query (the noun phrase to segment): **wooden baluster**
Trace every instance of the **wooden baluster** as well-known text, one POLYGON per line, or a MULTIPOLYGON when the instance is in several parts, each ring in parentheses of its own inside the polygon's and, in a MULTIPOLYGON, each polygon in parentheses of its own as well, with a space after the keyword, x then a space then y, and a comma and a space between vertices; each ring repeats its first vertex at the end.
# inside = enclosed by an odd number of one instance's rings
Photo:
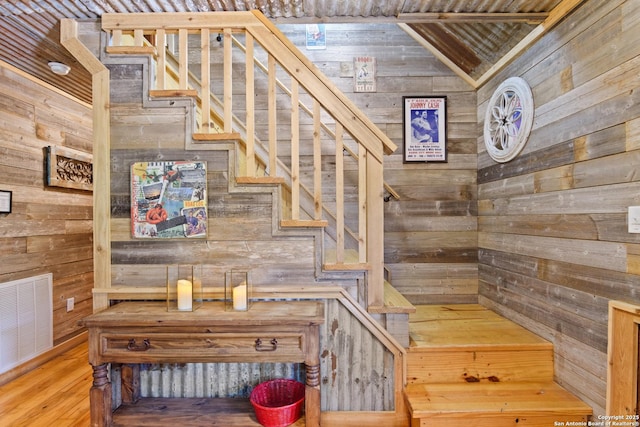
POLYGON ((180 29, 179 32, 179 89, 182 90, 186 90, 188 87, 188 29, 180 29))
POLYGON ((201 100, 201 132, 207 133, 211 132, 211 107, 210 102, 211 98, 210 75, 210 32, 209 28, 202 28, 201 33, 201 92, 200 96, 201 100))
MULTIPOLYGON (((365 151, 363 160, 366 178, 362 179, 366 182, 366 188, 362 191, 364 199, 359 202, 365 205, 364 210, 368 216, 367 221, 361 221, 359 232, 361 243, 360 256, 361 262, 366 261, 373 273, 369 274, 367 282, 368 286, 367 293, 369 306, 382 306, 384 302, 384 251, 378 250, 384 247, 384 210, 382 192, 384 187, 383 180, 383 163, 373 155, 365 151), (379 271, 381 274, 372 274, 379 271)), ((365 148, 361 146, 360 150, 364 152, 365 148)))
POLYGON ((111 33, 111 46, 121 46, 122 44, 122 30, 113 30, 111 33))
POLYGON ((291 175, 292 185, 291 191, 292 203, 292 217, 291 219, 295 221, 300 219, 300 176, 299 153, 299 84, 296 79, 292 79, 291 108, 291 175))
POLYGON ((254 101, 255 97, 254 92, 254 51, 253 36, 248 32, 246 32, 246 54, 245 58, 246 62, 246 139, 246 176, 252 177, 256 177, 256 167, 254 146, 255 136, 255 116, 254 101))
POLYGON ((134 32, 134 46, 138 47, 142 47, 144 43, 144 35, 143 30, 139 29, 135 29, 134 32))
POLYGON ((313 119, 314 123, 313 140, 313 168, 314 176, 313 180, 314 202, 314 220, 322 220, 322 165, 321 142, 320 134, 321 128, 320 120, 321 116, 320 103, 314 98, 313 103, 313 119))
POLYGON ((225 28, 223 31, 224 48, 223 59, 223 68, 224 90, 223 98, 224 108, 224 133, 232 133, 233 118, 232 113, 232 46, 231 29, 225 28))
POLYGON ((269 55, 268 60, 268 111, 269 133, 269 175, 273 177, 277 176, 277 168, 276 164, 277 156, 277 115, 276 92, 276 59, 271 55, 269 55))
POLYGON ((344 161, 343 136, 344 130, 342 124, 336 121, 335 140, 335 165, 336 169, 335 173, 336 185, 336 213, 336 263, 341 265, 344 261, 344 241, 345 237, 344 210, 344 161))
POLYGON ((358 210, 358 219, 359 223, 358 228, 358 234, 359 248, 358 250, 360 263, 367 263, 367 208, 368 204, 367 195, 368 178, 367 169, 367 150, 360 144, 358 144, 358 201, 359 205, 358 210))
POLYGON ((157 52, 156 73, 156 85, 155 89, 160 90, 166 89, 165 85, 166 83, 166 33, 164 29, 158 29, 156 33, 155 47, 157 52))

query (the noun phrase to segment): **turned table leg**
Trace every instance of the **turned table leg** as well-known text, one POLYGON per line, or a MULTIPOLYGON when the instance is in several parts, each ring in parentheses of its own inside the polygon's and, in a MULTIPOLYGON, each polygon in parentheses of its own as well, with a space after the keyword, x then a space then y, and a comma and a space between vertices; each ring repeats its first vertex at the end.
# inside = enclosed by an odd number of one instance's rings
POLYGON ((305 358, 306 383, 305 394, 305 409, 306 427, 320 427, 321 417, 321 398, 320 379, 319 340, 319 328, 316 324, 307 328, 307 342, 308 346, 305 358))
POLYGON ((305 365, 306 375, 305 402, 306 427, 320 427, 320 407, 321 403, 320 394, 320 365, 305 365))
POLYGON ((90 390, 90 403, 91 427, 110 427, 112 424, 112 397, 111 384, 108 377, 108 364, 93 365, 93 384, 90 390))

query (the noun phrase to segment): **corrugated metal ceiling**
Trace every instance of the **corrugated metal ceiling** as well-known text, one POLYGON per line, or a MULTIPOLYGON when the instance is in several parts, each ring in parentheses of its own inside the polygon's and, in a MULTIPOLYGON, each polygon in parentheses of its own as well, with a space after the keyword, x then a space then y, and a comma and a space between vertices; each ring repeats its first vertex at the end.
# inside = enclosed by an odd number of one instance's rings
POLYGON ((276 23, 345 22, 361 23, 374 22, 390 22, 400 24, 411 34, 472 84, 481 80, 483 75, 506 56, 542 22, 555 15, 556 21, 579 5, 583 0, 348 0, 339 1, 317 0, 48 0, 5 0, 0 3, 0 59, 86 102, 91 102, 91 77, 59 43, 59 20, 63 18, 96 19, 104 13, 241 11, 258 9, 276 23), (72 67, 72 72, 63 78, 49 71, 47 63, 52 60, 66 63, 72 67))

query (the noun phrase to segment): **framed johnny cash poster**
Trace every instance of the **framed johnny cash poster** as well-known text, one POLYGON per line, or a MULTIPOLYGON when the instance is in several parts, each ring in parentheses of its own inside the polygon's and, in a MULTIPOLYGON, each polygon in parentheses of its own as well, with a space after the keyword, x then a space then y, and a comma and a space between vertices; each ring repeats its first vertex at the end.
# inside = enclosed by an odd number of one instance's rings
POLYGON ((420 97, 406 96, 403 99, 403 118, 404 162, 447 162, 446 137, 446 96, 424 96, 420 97))

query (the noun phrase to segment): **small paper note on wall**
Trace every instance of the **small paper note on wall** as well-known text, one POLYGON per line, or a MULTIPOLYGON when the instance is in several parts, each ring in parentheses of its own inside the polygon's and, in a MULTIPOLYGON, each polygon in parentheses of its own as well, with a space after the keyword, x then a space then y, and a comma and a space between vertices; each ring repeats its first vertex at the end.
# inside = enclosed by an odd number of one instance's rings
POLYGON ((359 56, 354 58, 354 92, 376 92, 376 58, 368 56, 359 56))

